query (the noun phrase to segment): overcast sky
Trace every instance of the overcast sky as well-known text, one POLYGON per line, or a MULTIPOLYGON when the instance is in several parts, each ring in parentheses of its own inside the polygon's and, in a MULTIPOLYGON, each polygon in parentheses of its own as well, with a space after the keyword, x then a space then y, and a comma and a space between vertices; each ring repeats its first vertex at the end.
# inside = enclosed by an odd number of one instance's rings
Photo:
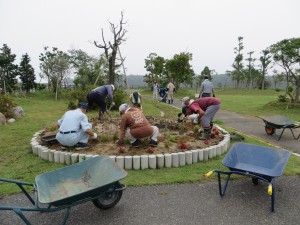
POLYGON ((126 42, 121 45, 122 56, 126 57, 125 66, 127 70, 127 75, 132 74, 145 75, 145 59, 152 52, 167 59, 171 58, 176 54, 187 51, 193 54, 193 59, 191 63, 196 74, 200 73, 206 65, 220 74, 230 69, 234 58, 233 48, 237 46, 239 36, 244 37, 244 56, 247 52, 254 51, 253 58, 258 58, 261 51, 272 44, 287 38, 300 37, 300 0, 294 0, 147 0, 15 0, 0 0, 0 48, 6 43, 11 49, 13 54, 17 54, 17 63, 19 63, 21 56, 27 52, 30 56, 37 75, 39 71, 38 55, 43 52, 43 46, 57 47, 61 50, 80 49, 92 55, 98 55, 102 53, 102 49, 97 48, 91 43, 95 40, 101 42, 101 28, 103 28, 106 41, 111 38, 108 21, 118 24, 123 10, 124 18, 127 23, 125 27, 128 31, 126 42))

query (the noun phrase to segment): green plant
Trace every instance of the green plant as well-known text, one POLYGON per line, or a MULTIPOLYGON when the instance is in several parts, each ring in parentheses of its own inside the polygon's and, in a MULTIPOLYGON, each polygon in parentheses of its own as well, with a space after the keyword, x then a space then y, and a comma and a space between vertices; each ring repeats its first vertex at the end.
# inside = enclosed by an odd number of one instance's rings
POLYGON ((107 134, 101 134, 100 139, 101 142, 109 142, 111 139, 109 135, 107 134))
POLYGON ((13 109, 12 109, 15 105, 11 99, 6 96, 2 95, 0 95, 0 112, 7 118, 14 118, 14 114, 13 109))
POLYGON ((168 141, 172 142, 176 142, 175 137, 176 136, 170 135, 169 134, 168 141))
POLYGON ((281 102, 287 102, 288 101, 288 97, 285 95, 279 95, 278 97, 278 101, 281 102))
POLYGON ((171 144, 170 141, 165 141, 164 144, 165 147, 168 148, 169 148, 171 144))
POLYGON ((113 139, 114 141, 118 140, 118 133, 114 133, 113 135, 113 139))
POLYGON ((193 129, 196 134, 199 130, 200 128, 200 126, 199 125, 195 125, 193 129))

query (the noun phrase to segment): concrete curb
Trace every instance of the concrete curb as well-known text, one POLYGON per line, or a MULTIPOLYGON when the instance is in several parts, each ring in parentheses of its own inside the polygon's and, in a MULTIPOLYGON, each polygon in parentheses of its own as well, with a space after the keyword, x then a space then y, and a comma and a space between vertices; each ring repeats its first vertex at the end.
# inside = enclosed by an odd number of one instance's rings
MULTIPOLYGON (((165 154, 149 155, 121 156, 109 156, 120 168, 128 170, 141 170, 149 168, 153 169, 184 167, 182 166, 193 164, 210 159, 223 154, 227 151, 230 145, 230 134, 220 127, 218 126, 216 127, 224 133, 224 138, 218 145, 212 146, 202 149, 198 149, 175 153, 165 154)), ((87 160, 98 155, 81 154, 70 152, 58 151, 49 149, 46 147, 39 144, 38 139, 43 130, 40 131, 35 133, 30 143, 32 151, 32 153, 47 161, 69 165, 87 160)))

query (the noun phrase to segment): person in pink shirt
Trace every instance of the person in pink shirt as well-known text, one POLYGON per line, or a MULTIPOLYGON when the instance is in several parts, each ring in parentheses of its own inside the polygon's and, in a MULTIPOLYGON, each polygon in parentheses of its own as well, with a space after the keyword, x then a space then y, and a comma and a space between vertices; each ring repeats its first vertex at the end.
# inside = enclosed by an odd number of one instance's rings
POLYGON ((183 105, 182 111, 186 116, 195 113, 199 114, 198 115, 198 119, 199 123, 203 128, 204 132, 204 136, 199 138, 201 140, 205 140, 210 139, 211 129, 211 123, 214 116, 221 106, 221 102, 218 98, 210 97, 201 98, 194 100, 191 104, 188 97, 186 97, 182 100, 186 100, 184 102, 184 107, 183 105))

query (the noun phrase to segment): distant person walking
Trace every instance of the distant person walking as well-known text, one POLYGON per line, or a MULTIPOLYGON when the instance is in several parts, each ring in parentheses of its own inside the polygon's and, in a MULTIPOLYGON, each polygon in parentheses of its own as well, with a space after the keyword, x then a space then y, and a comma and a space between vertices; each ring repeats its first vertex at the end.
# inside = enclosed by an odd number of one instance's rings
POLYGON ((173 83, 170 81, 169 82, 167 86, 168 95, 167 99, 168 97, 168 104, 173 104, 173 99, 175 91, 175 87, 173 83))
POLYGON ((154 80, 153 85, 153 98, 156 99, 157 99, 158 89, 158 84, 156 80, 154 80))
POLYGON ((204 76, 204 81, 202 83, 200 87, 200 96, 203 97, 211 97, 211 93, 213 97, 215 97, 214 88, 214 87, 211 81, 210 82, 207 75, 204 76))

